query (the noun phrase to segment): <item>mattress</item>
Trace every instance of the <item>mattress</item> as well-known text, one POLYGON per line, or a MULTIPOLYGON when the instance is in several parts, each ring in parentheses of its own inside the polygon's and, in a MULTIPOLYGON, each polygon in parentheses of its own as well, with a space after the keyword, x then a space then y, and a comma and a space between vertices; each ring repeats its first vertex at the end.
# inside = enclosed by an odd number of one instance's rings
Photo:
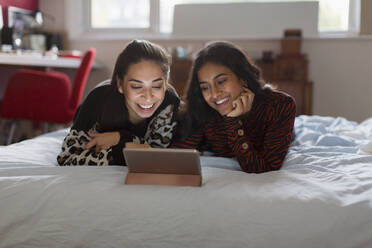
POLYGON ((8 146, 0 147, 0 247, 284 247, 372 247, 372 157, 370 149, 372 137, 372 118, 360 123, 352 122, 340 117, 302 116, 296 118, 294 138, 281 170, 260 174, 243 173, 235 159, 202 155, 201 159, 203 182, 202 187, 187 187, 124 185, 127 170, 125 166, 92 166, 58 167, 56 161, 63 139, 69 130, 64 129, 8 146))

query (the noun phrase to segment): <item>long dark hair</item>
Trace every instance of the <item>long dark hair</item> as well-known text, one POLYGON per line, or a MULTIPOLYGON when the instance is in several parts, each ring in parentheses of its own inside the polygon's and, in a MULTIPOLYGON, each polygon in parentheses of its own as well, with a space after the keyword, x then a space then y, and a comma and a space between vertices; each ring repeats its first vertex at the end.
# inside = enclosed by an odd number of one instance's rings
POLYGON ((111 86, 106 95, 102 114, 100 120, 100 131, 111 131, 120 129, 127 126, 129 122, 128 110, 125 104, 125 98, 124 94, 120 94, 118 90, 118 80, 122 81, 127 73, 130 66, 143 61, 152 61, 158 64, 168 80, 170 70, 171 58, 165 49, 158 45, 145 40, 134 40, 129 43, 119 55, 116 61, 111 81, 111 86))
POLYGON ((220 41, 221 42, 214 42, 208 45, 199 51, 193 64, 187 88, 186 105, 187 108, 183 120, 183 135, 180 135, 183 137, 193 130, 198 129, 213 115, 218 112, 210 107, 205 100, 200 89, 198 77, 198 73, 202 66, 209 62, 222 65, 228 68, 248 85, 244 85, 249 88, 255 95, 259 95, 263 90, 263 84, 261 81, 261 73, 259 68, 255 66, 249 57, 238 47, 232 43, 220 41))

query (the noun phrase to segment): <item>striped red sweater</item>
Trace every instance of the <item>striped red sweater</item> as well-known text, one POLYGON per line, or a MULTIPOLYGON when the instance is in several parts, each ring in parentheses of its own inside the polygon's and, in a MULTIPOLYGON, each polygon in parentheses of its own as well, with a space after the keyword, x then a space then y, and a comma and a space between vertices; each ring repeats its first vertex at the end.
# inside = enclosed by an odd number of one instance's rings
POLYGON ((216 115, 205 124, 204 127, 194 133, 182 141, 175 141, 172 146, 179 148, 200 149, 203 144, 217 156, 226 157, 236 157, 243 171, 251 173, 260 173, 280 169, 286 155, 291 142, 293 128, 296 108, 293 98, 283 93, 272 91, 266 91, 262 94, 255 97, 251 111, 246 115, 236 118, 224 117, 216 113, 216 115))

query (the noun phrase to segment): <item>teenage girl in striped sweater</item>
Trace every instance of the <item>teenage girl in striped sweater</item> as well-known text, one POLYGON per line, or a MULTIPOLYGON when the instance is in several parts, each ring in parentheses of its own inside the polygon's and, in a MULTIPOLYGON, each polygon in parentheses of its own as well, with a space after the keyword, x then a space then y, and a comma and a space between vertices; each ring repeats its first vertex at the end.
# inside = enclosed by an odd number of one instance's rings
POLYGON ((216 156, 235 157, 238 161, 243 171, 251 173, 260 173, 280 169, 290 145, 295 116, 295 103, 292 97, 286 94, 273 90, 269 87, 263 85, 260 80, 260 71, 250 60, 241 49, 231 43, 223 42, 215 42, 207 46, 199 52, 194 62, 188 87, 185 115, 178 128, 179 136, 173 143, 172 147, 196 149, 206 149, 212 151, 216 156))

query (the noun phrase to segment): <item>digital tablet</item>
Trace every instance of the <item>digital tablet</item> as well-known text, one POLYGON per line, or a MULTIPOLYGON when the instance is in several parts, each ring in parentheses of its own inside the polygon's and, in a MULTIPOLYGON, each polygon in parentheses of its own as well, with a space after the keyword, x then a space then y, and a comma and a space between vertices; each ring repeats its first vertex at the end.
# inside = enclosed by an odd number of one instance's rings
POLYGON ((193 149, 177 149, 169 148, 171 149, 159 148, 123 148, 124 157, 128 167, 128 173, 125 182, 127 184, 163 185, 186 186, 201 186, 202 182, 199 152, 193 149))

